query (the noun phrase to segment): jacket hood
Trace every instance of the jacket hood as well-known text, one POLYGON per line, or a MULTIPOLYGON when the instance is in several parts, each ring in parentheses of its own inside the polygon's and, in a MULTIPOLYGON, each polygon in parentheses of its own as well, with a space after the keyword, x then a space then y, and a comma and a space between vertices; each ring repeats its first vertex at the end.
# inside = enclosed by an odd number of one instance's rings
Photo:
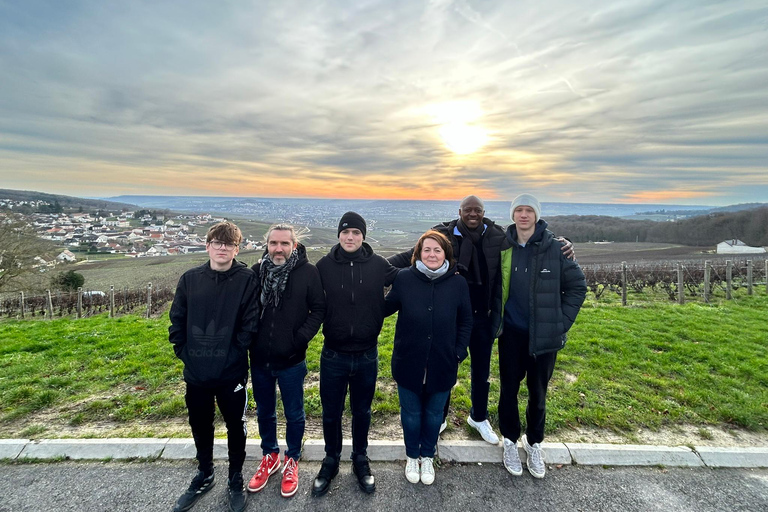
POLYGON ((350 261, 360 262, 369 260, 373 256, 374 252, 370 245, 365 242, 363 242, 358 255, 353 259, 348 258, 350 257, 345 256, 344 251, 339 244, 334 245, 329 252, 328 257, 336 263, 346 263, 350 261))
POLYGON ((205 272, 213 276, 224 275, 222 276, 230 277, 244 270, 248 269, 247 265, 234 259, 233 258, 232 266, 226 271, 217 271, 211 268, 209 260, 204 266, 205 272))
MULTIPOLYGON (((545 235, 548 226, 547 222, 541 219, 536 223, 536 227, 533 235, 529 239, 526 245, 529 243, 533 243, 540 242, 545 239, 545 235)), ((507 240, 514 246, 519 246, 519 242, 517 240, 517 232, 515 223, 508 226, 506 233, 507 240)))

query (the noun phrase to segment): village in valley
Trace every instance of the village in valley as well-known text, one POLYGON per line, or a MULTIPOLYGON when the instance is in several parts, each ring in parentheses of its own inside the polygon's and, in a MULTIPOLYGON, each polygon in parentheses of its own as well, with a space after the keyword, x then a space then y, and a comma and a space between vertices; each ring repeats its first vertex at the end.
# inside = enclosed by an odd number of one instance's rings
MULTIPOLYGON (((119 254, 128 257, 145 257, 178 255, 205 252, 205 233, 209 225, 222 221, 223 217, 206 214, 191 214, 169 215, 151 210, 119 211, 98 210, 93 212, 80 211, 74 212, 45 212, 46 209, 61 210, 45 200, 24 200, 0 199, 0 211, 11 213, 30 211, 34 213, 16 213, 23 221, 32 226, 39 237, 53 242, 62 248, 50 262, 38 257, 38 263, 51 266, 60 263, 77 261, 96 254, 119 254)), ((264 245, 261 241, 245 240, 242 249, 259 249, 264 245)))

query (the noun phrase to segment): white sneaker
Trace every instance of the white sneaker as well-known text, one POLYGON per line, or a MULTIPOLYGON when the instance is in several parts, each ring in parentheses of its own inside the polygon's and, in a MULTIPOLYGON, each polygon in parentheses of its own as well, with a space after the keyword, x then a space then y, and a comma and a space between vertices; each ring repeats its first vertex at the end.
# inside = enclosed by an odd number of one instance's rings
POLYGON ((407 480, 411 483, 418 483, 420 479, 420 473, 419 460, 414 458, 407 457, 407 461, 405 469, 405 475, 407 480))
POLYGON ((546 471, 546 466, 544 460, 544 454, 539 442, 529 446, 526 435, 522 435, 522 445, 527 454, 527 467, 532 476, 536 478, 544 478, 546 471))
POLYGON ((483 439, 487 442, 494 445, 498 445, 499 439, 487 419, 480 422, 476 422, 471 416, 468 416, 467 423, 478 431, 483 439))
POLYGON ((507 438, 503 438, 503 463, 506 469, 514 476, 521 476, 523 471, 521 459, 520 459, 516 440, 515 442, 507 438))
POLYGON ((446 430, 447 426, 447 421, 448 420, 444 421, 443 422, 440 426, 439 430, 439 434, 441 434, 446 430))
POLYGON ((434 482, 435 478, 435 473, 433 463, 433 458, 425 457, 421 457, 421 482, 425 485, 430 485, 434 482))

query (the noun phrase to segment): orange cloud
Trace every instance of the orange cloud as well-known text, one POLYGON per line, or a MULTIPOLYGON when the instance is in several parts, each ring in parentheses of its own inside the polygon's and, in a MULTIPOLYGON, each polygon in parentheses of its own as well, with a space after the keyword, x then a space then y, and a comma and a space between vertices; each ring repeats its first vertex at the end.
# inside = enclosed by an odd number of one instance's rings
POLYGON ((642 191, 629 194, 623 194, 621 198, 616 200, 617 202, 636 203, 653 203, 669 201, 674 201, 682 199, 687 199, 711 197, 719 195, 717 192, 681 190, 668 190, 666 191, 642 191))

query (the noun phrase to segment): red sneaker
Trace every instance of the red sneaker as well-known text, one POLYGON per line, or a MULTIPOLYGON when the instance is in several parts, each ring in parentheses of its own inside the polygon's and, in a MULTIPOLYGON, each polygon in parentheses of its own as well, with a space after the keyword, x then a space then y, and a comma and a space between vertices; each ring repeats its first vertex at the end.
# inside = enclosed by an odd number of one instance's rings
POLYGON ((265 487, 269 479, 270 475, 278 471, 280 467, 279 453, 271 453, 263 457, 256 472, 247 485, 247 490, 250 492, 258 492, 265 487))
POLYGON ((284 497, 291 497, 297 492, 298 486, 298 464, 296 460, 286 456, 283 469, 283 475, 281 487, 281 495, 284 497))

